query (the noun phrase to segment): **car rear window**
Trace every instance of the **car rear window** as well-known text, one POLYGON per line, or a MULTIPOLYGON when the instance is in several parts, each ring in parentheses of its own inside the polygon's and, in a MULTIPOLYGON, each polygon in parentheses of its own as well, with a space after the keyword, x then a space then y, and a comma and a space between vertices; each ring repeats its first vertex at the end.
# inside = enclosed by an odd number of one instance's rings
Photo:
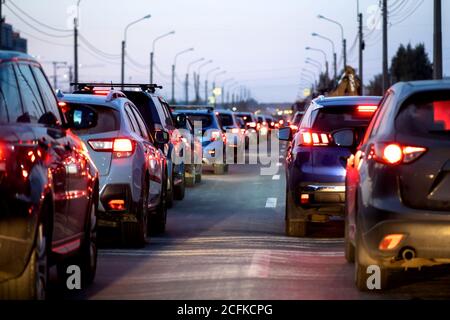
POLYGON ((239 118, 243 119, 243 120, 246 124, 252 122, 253 122, 253 120, 251 114, 241 114, 237 115, 239 118))
POLYGON ((192 114, 186 113, 187 117, 194 123, 197 121, 202 123, 202 129, 211 128, 209 127, 213 126, 213 120, 211 115, 205 114, 192 114))
POLYGON ((335 106, 331 107, 327 107, 319 109, 315 111, 315 116, 312 129, 317 130, 323 132, 332 132, 340 129, 349 128, 367 127, 373 115, 372 113, 359 112, 356 106, 335 106))
POLYGON ((73 103, 68 103, 65 111, 65 115, 68 121, 70 126, 75 133, 80 135, 95 134, 107 132, 116 131, 120 129, 119 111, 106 107, 97 105, 93 105, 73 103), (77 123, 79 123, 83 120, 86 121, 85 117, 89 116, 93 113, 95 113, 97 118, 97 124, 93 127, 89 129, 76 129, 77 123))
POLYGON ((450 91, 444 92, 433 92, 418 94, 408 99, 403 105, 398 114, 395 122, 396 128, 399 133, 421 137, 434 137, 432 138, 445 137, 448 139, 450 132, 450 91))
POLYGON ((219 117, 220 122, 222 127, 227 127, 234 126, 234 123, 232 115, 228 114, 219 114, 218 119, 219 117))

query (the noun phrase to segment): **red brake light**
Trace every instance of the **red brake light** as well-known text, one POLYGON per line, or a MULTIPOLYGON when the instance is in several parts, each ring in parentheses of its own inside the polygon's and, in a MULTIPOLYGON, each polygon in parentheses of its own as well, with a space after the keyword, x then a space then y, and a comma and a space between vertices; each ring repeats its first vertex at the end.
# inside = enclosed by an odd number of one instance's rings
POLYGON ((210 141, 213 142, 218 141, 222 134, 220 131, 213 131, 212 130, 211 135, 210 141))
POLYGON ((108 90, 94 90, 94 95, 108 96, 106 95, 108 95, 110 91, 108 90))
POLYGON ((234 134, 237 134, 241 131, 237 128, 234 128, 230 131, 234 134))
POLYGON ((127 138, 118 138, 114 139, 92 140, 88 141, 88 143, 95 152, 114 152, 114 158, 121 158, 130 157, 134 153, 135 145, 134 141, 127 138))
POLYGON ((403 146, 399 144, 395 143, 389 144, 381 144, 377 145, 371 153, 377 161, 387 164, 393 165, 397 165, 402 163, 406 164, 410 163, 414 161, 424 154, 428 149, 421 147, 407 146, 403 146))
POLYGON ((321 133, 306 131, 302 131, 301 134, 300 138, 299 145, 304 146, 328 146, 330 142, 330 140, 327 134, 325 133, 321 133))
POLYGON ((299 129, 297 125, 290 125, 291 130, 295 131, 294 132, 298 131, 298 129, 299 129))
POLYGON ((358 106, 357 109, 358 113, 371 114, 375 113, 377 111, 378 107, 375 105, 360 105, 362 106, 358 106))

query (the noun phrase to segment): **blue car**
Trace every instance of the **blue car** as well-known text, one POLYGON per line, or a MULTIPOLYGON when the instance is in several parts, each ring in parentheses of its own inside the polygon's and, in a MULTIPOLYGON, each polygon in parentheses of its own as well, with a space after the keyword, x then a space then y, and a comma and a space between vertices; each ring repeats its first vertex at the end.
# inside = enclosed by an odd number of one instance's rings
POLYGON ((330 98, 320 97, 311 102, 299 126, 298 131, 293 137, 292 129, 288 127, 281 129, 279 133, 280 140, 291 140, 287 151, 286 164, 287 189, 286 196, 286 235, 291 236, 303 237, 307 235, 308 224, 312 222, 320 223, 329 221, 331 216, 344 218, 346 165, 347 160, 360 142, 382 97, 334 97, 330 98))

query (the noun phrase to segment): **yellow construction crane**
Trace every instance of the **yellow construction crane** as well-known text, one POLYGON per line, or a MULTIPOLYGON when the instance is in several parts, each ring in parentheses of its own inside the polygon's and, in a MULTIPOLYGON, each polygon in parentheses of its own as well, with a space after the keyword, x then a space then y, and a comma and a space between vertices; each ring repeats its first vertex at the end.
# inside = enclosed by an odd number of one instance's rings
POLYGON ((329 96, 356 96, 361 95, 362 89, 361 91, 361 86, 360 79, 356 75, 355 69, 349 66, 346 66, 345 71, 340 80, 335 90, 330 93, 329 96))

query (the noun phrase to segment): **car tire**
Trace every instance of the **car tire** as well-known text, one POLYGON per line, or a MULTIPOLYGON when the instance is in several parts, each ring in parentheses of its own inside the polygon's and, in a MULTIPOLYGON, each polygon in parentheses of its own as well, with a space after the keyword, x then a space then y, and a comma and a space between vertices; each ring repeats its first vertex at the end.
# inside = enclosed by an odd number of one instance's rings
POLYGON ((0 284, 0 300, 45 300, 47 297, 47 287, 49 270, 48 263, 48 258, 49 242, 46 236, 46 232, 44 224, 40 223, 37 230, 35 242, 30 258, 23 272, 19 277, 0 284))
POLYGON ((298 216, 299 209, 296 207, 293 199, 291 194, 287 189, 286 196, 286 203, 285 210, 286 214, 285 225, 285 232, 287 236, 292 237, 306 237, 308 224, 307 221, 301 220, 297 218, 291 218, 298 216))
POLYGON ((185 196, 186 180, 185 174, 183 172, 182 181, 180 185, 174 186, 174 199, 179 201, 183 200, 185 196))
MULTIPOLYGON (((172 208, 174 203, 174 194, 173 192, 174 188, 173 179, 173 175, 172 177, 172 178, 167 178, 168 185, 170 185, 170 191, 168 188, 167 193, 166 200, 166 204, 168 208, 172 208)), ((173 174, 173 170, 172 173, 173 174)))
POLYGON ((218 164, 213 166, 215 176, 216 175, 224 175, 225 173, 225 165, 222 164, 218 164))
POLYGON ((389 284, 390 270, 382 266, 374 261, 367 262, 371 260, 361 240, 358 238, 356 239, 355 256, 355 266, 354 270, 355 274, 355 284, 358 290, 364 292, 373 291, 369 287, 367 282, 372 275, 368 270, 369 266, 374 265, 379 266, 380 270, 380 290, 385 290, 389 288, 389 284))
POLYGON ((193 165, 191 165, 190 168, 191 168, 189 176, 186 176, 185 179, 185 185, 190 188, 195 186, 196 174, 195 166, 193 165))
POLYGON ((85 238, 82 245, 80 253, 75 263, 76 265, 80 266, 82 278, 83 285, 90 285, 94 280, 96 272, 97 266, 97 219, 96 215, 97 211, 97 202, 95 199, 90 207, 90 211, 88 214, 85 233, 85 238))
POLYGON ((162 190, 163 190, 161 196, 160 203, 157 208, 154 214, 150 215, 150 219, 148 221, 149 225, 148 226, 148 230, 150 230, 151 234, 160 234, 164 233, 166 229, 167 213, 167 205, 166 201, 167 185, 163 185, 162 190))
POLYGON ((137 222, 122 222, 121 226, 122 238, 123 245, 137 247, 144 247, 147 241, 148 213, 148 203, 149 183, 147 178, 142 189, 141 199, 137 207, 136 214, 137 222))
POLYGON ((203 166, 199 165, 196 171, 195 179, 195 183, 197 184, 201 183, 202 179, 202 167, 203 166))
POLYGON ((348 263, 355 263, 355 248, 352 242, 350 241, 349 236, 349 231, 348 220, 346 216, 345 221, 345 236, 344 240, 345 252, 345 258, 348 263))

